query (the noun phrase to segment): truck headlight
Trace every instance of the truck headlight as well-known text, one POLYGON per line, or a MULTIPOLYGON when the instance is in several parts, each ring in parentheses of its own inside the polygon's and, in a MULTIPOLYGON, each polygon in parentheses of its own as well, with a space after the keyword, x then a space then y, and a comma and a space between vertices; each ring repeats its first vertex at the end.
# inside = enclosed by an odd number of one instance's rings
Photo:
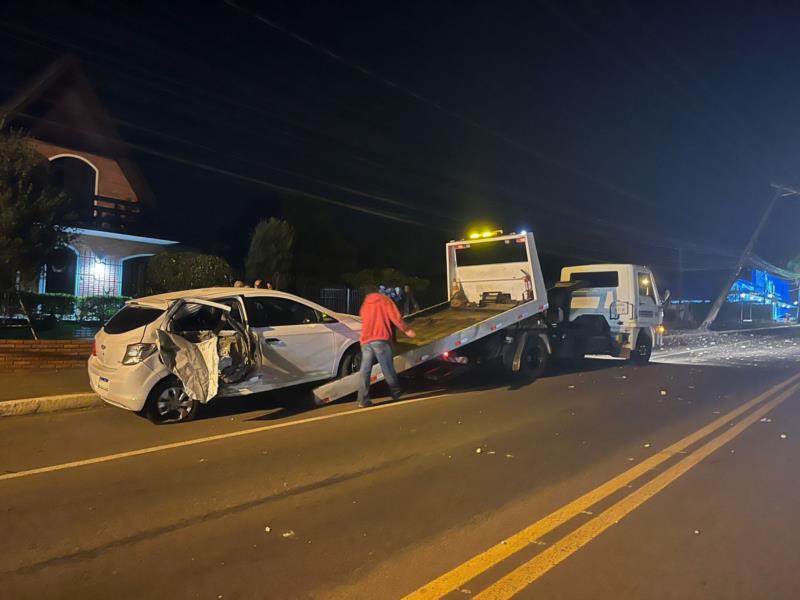
POLYGON ((137 344, 132 344, 127 346, 125 354, 122 361, 122 364, 127 365, 134 365, 141 362, 153 354, 157 350, 156 345, 151 343, 139 343, 137 344))

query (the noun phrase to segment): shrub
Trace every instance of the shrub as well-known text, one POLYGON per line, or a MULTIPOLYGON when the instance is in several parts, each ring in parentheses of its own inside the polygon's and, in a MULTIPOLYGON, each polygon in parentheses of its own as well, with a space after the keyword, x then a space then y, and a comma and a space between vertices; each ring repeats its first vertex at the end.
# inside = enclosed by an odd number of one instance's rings
POLYGON ((125 302, 131 298, 121 296, 99 295, 101 296, 91 296, 81 297, 77 299, 78 309, 81 320, 88 321, 97 321, 104 324, 111 316, 124 306, 125 302))
POLYGON ((147 285, 150 293, 159 293, 197 288, 229 285, 232 278, 232 270, 230 264, 221 257, 193 252, 166 252, 155 255, 147 263, 147 285))
POLYGON ((76 308, 76 298, 73 294, 54 293, 38 294, 39 308, 39 314, 45 316, 53 316, 60 320, 67 316, 74 315, 76 308))
MULTIPOLYGON (((48 293, 42 294, 30 292, 18 292, 29 314, 33 318, 53 317, 59 320, 75 314, 76 304, 76 298, 73 294, 53 293, 48 293)), ((19 309, 18 303, 15 300, 16 293, 8 295, 11 299, 9 305, 9 309, 19 309)))

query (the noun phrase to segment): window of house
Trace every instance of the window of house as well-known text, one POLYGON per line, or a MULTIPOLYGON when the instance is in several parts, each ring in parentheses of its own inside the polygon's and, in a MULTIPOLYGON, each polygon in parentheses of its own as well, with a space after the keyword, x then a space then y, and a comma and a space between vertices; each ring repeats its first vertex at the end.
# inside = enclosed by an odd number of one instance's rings
POLYGON ((60 157, 52 160, 51 165, 53 173, 54 183, 62 189, 74 202, 83 217, 93 215, 97 173, 91 165, 80 159, 72 157, 60 157))
POLYGON ((76 278, 77 256, 75 252, 68 248, 62 248, 55 251, 51 259, 45 266, 45 293, 58 293, 75 294, 76 278))
POLYGON ((311 307, 289 299, 263 296, 265 297, 245 297, 245 303, 249 324, 253 327, 269 327, 315 323, 319 323, 319 314, 311 307))

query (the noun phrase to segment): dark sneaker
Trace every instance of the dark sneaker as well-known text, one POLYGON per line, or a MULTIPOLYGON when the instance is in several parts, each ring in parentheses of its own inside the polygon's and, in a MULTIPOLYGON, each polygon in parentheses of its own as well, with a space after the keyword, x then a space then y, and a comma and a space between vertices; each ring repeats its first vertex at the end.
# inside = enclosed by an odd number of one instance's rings
POLYGON ((391 394, 391 397, 393 401, 399 401, 401 398, 401 392, 399 392, 391 394))
POLYGON ((366 408, 371 406, 374 404, 368 399, 366 399, 359 402, 358 403, 358 407, 361 408, 366 408))

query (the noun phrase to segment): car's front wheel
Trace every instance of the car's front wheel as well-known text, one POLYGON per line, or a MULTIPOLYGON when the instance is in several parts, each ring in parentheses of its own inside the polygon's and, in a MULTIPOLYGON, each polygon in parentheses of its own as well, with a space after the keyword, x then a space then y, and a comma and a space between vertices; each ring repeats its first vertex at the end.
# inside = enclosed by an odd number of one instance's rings
POLYGON ((159 382, 152 390, 144 407, 144 414, 153 424, 163 424, 189 421, 195 418, 198 412, 200 403, 189 397, 179 379, 173 375, 159 382))

